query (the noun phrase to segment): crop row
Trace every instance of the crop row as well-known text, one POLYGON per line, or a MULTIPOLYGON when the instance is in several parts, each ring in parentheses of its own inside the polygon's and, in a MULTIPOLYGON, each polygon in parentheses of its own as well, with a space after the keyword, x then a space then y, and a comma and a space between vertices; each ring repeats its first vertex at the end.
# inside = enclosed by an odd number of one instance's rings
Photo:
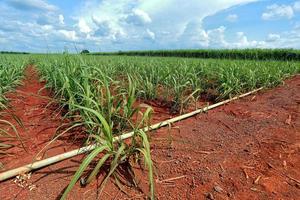
POLYGON ((6 101, 4 95, 7 92, 12 90, 16 85, 20 84, 20 80, 23 76, 23 72, 24 66, 25 65, 24 60, 20 59, 16 59, 16 56, 0 55, 0 105, 4 103, 6 101))
MULTIPOLYGON (((150 106, 144 113, 140 113, 140 108, 135 106, 136 98, 136 83, 130 74, 123 74, 119 80, 112 78, 109 74, 110 66, 103 68, 88 63, 80 58, 66 55, 66 56, 43 57, 37 58, 38 62, 38 66, 43 78, 47 81, 47 87, 53 90, 55 95, 55 99, 61 102, 61 106, 67 108, 68 112, 66 116, 75 119, 67 130, 71 130, 76 127, 80 126, 84 126, 89 135, 85 143, 94 143, 99 145, 85 159, 74 176, 62 197, 64 199, 81 176, 83 172, 93 160, 97 160, 97 165, 89 175, 80 183, 87 184, 93 180, 106 162, 110 163, 110 169, 102 183, 100 192, 110 176, 114 177, 116 182, 120 182, 121 177, 119 171, 119 166, 124 165, 132 174, 133 172, 130 163, 140 162, 142 156, 148 171, 151 198, 154 199, 154 186, 152 164, 150 152, 150 145, 146 133, 139 129, 149 124, 151 112, 150 106), (122 133, 125 130, 133 130, 136 134, 127 142, 122 141, 114 142, 114 136, 122 133), (133 120, 134 116, 140 116, 139 120, 133 120), (100 154, 104 156, 100 159, 95 158, 100 154)), ((58 135, 64 135, 65 131, 58 135)))
MULTIPOLYGON (((67 82, 74 91, 82 90, 81 84, 88 85, 93 90, 95 90, 104 79, 113 90, 120 89, 127 92, 129 79, 135 87, 135 98, 147 100, 158 100, 162 102, 169 102, 172 111, 177 112, 189 102, 194 99, 201 98, 212 101, 218 101, 234 95, 246 92, 259 87, 271 87, 280 84, 282 80, 294 74, 299 73, 300 67, 298 62, 260 61, 199 59, 165 58, 141 57, 113 56, 103 56, 99 57, 95 56, 68 56, 64 57, 56 56, 49 56, 48 60, 40 59, 44 61, 39 66, 46 65, 43 68, 45 76, 52 76, 52 78, 47 77, 49 87, 58 90, 63 90, 61 95, 65 97, 70 101, 82 98, 79 95, 67 97, 70 93, 65 90, 67 82), (61 76, 65 77, 58 80, 54 79, 61 76), (82 78, 90 75, 91 79, 82 78), (74 81, 68 79, 72 77, 74 81)), ((116 93, 116 91, 111 92, 116 93)))
POLYGON ((230 59, 253 60, 279 60, 283 61, 300 60, 300 51, 292 49, 225 49, 221 50, 207 49, 201 49, 197 50, 159 50, 137 51, 128 51, 110 52, 106 52, 90 53, 90 55, 116 55, 139 56, 148 56, 171 57, 175 57, 196 58, 203 58, 226 59, 230 59))
MULTIPOLYGON (((5 150, 12 147, 12 144, 7 142, 8 137, 10 141, 14 139, 18 134, 14 126, 11 122, 11 120, 7 120, 8 113, 4 111, 8 108, 8 101, 5 95, 8 92, 13 90, 17 85, 21 84, 21 79, 23 76, 23 72, 25 64, 23 59, 18 58, 17 60, 15 56, 0 55, 0 156, 6 155, 5 150), (8 128, 15 132, 15 135, 11 134, 8 130, 8 128)), ((13 115, 12 119, 17 119, 17 117, 13 115)), ((1 161, 0 163, 0 170, 1 168, 1 161)))
POLYGON ((150 152, 150 146, 147 135, 140 128, 149 125, 152 109, 149 105, 146 110, 136 103, 142 101, 158 101, 169 106, 170 111, 174 113, 182 112, 192 103, 196 103, 199 98, 211 101, 217 101, 261 87, 273 87, 281 83, 284 79, 300 72, 299 62, 289 61, 218 60, 210 59, 142 57, 114 56, 69 55, 33 55, 27 56, 28 61, 36 63, 42 79, 46 80, 46 87, 53 91, 55 102, 60 102, 60 107, 67 111, 65 117, 69 117, 73 120, 68 129, 58 133, 57 138, 76 127, 84 127, 87 133, 86 144, 94 143, 100 145, 88 155, 78 169, 62 197, 66 198, 68 193, 80 178, 85 170, 94 159, 97 163, 92 171, 81 183, 86 184, 92 181, 106 163, 110 163, 110 170, 102 182, 101 191, 109 177, 114 177, 116 183, 122 182, 118 166, 123 165, 133 175, 132 164, 143 160, 148 171, 150 191, 150 196, 154 199, 153 167, 150 152), (122 141, 114 142, 113 137, 129 130, 133 130, 136 134, 128 141, 122 141), (101 154, 101 159, 96 157, 101 154))
POLYGON ((101 132, 102 127, 95 127, 96 119, 90 116, 91 113, 79 108, 80 105, 100 113, 111 126, 112 130, 117 134, 123 131, 131 128, 133 122, 130 120, 137 114, 136 105, 136 100, 161 102, 164 105, 169 107, 170 112, 175 113, 183 112, 192 103, 196 103, 198 99, 202 99, 214 102, 261 87, 273 87, 279 84, 286 78, 292 75, 300 72, 300 66, 298 62, 260 61, 246 61, 216 60, 210 59, 206 60, 196 59, 140 57, 112 56, 76 56, 72 55, 60 56, 55 55, 45 56, 43 55, 34 57, 39 61, 38 66, 43 77, 47 82, 47 87, 55 92, 57 98, 62 102, 63 106, 73 113, 80 111, 80 115, 85 122, 94 121, 86 124, 92 132, 101 132))
POLYGON ((90 154, 82 164, 72 180, 63 197, 69 192, 90 162, 100 153, 104 154, 93 171, 83 183, 88 183, 93 179, 105 161, 111 160, 110 171, 104 181, 110 176, 115 176, 116 182, 119 178, 116 171, 121 163, 130 163, 133 158, 138 158, 142 155, 149 170, 150 187, 152 199, 154 195, 152 165, 149 143, 146 134, 138 129, 146 125, 150 118, 151 108, 148 108, 144 114, 140 114, 141 108, 137 105, 136 100, 153 100, 165 102, 169 102, 171 112, 180 112, 192 102, 204 97, 211 100, 216 101, 263 86, 272 87, 281 83, 283 79, 300 72, 299 63, 295 62, 261 61, 254 61, 210 60, 174 58, 135 57, 119 56, 103 56, 53 55, 40 55, 35 57, 40 71, 43 77, 47 82, 47 87, 54 91, 56 99, 60 101, 62 106, 68 109, 68 116, 72 117, 76 116, 71 128, 84 125, 89 135, 86 142, 95 142, 101 145, 90 154), (130 143, 120 142, 113 144, 113 136, 119 134, 128 129, 137 131, 130 143))

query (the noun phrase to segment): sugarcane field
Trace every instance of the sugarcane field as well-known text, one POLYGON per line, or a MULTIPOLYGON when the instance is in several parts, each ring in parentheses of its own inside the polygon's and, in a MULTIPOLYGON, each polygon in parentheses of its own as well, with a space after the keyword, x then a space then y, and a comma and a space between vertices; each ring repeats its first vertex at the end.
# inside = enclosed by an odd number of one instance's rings
POLYGON ((260 1, 238 0, 206 2, 197 0, 186 2, 174 0, 167 1, 97 0, 78 1, 34 0, 7 0, 0 3, 0 200, 112 199, 160 199, 214 200, 223 199, 271 199, 300 200, 300 1, 290 0, 260 1))

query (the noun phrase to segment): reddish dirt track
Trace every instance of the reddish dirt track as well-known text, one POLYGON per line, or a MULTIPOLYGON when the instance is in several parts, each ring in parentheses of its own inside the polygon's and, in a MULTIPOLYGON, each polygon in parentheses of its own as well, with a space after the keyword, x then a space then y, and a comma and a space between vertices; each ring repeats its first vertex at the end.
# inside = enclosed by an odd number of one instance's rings
MULTIPOLYGON (((300 193, 300 76, 298 75, 286 81, 285 84, 274 89, 262 91, 257 94, 241 99, 229 104, 174 124, 172 129, 163 128, 151 134, 152 157, 156 168, 156 195, 158 199, 299 199, 300 193)), ((0 199, 57 199, 69 182, 83 156, 79 156, 34 172, 28 183, 37 186, 32 191, 19 187, 11 180, 0 183, 0 199)), ((6 161, 6 166, 15 167, 26 163, 38 150, 54 133, 55 127, 62 123, 60 116, 53 118, 52 109, 46 109, 44 118, 35 118, 33 127, 31 131, 25 131, 31 138, 31 150, 30 154, 20 152, 16 155, 18 159, 13 158, 6 161), (47 128, 54 126, 52 130, 47 128)), ((100 175, 99 179, 82 189, 78 183, 70 194, 68 199, 145 199, 146 195, 137 189, 128 187, 124 188, 127 194, 120 191, 111 180, 106 186, 102 195, 97 189, 102 180, 100 175)), ((26 95, 17 92, 17 99, 12 99, 12 104, 22 119, 26 121, 25 115, 31 115, 37 107, 43 109, 48 101, 37 99, 31 104, 26 95), (25 98, 24 105, 13 102, 25 98)), ((36 75, 30 76, 30 72, 20 89, 25 93, 31 92, 36 93, 43 85, 37 81, 36 75)), ((141 191, 147 192, 147 185, 146 172, 142 172, 139 168, 135 168, 141 191)), ((57 144, 64 144, 65 148, 72 148, 70 143, 66 144, 62 141, 58 141, 57 144)), ((61 146, 54 152, 63 151, 61 146)))
MULTIPOLYGON (((9 112, 18 117, 22 123, 22 127, 18 124, 9 116, 7 116, 7 120, 11 121, 16 127, 21 137, 27 151, 26 153, 18 141, 13 143, 17 146, 6 151, 12 156, 1 158, 1 162, 4 163, 5 169, 22 165, 25 163, 30 163, 35 155, 40 151, 43 146, 45 146, 54 135, 57 128, 66 123, 66 120, 62 120, 61 114, 59 113, 60 109, 55 109, 54 106, 48 105, 51 100, 49 92, 43 88, 46 84, 39 82, 38 74, 34 67, 28 67, 25 72, 25 78, 21 86, 18 87, 15 92, 7 94, 7 97, 10 101, 11 108, 9 112)), ((44 152, 45 156, 54 155, 65 151, 67 147, 71 146, 71 143, 66 145, 66 141, 58 140, 52 145, 50 145, 47 152, 44 152)))

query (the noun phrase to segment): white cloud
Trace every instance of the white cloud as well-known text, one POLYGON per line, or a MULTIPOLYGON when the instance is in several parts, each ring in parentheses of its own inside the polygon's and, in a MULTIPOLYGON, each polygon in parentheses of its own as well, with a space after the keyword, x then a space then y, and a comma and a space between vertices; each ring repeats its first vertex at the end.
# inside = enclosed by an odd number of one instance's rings
POLYGON ((86 1, 79 11, 75 12, 78 14, 75 17, 78 22, 76 26, 80 32, 85 34, 85 38, 96 43, 101 42, 101 44, 108 42, 116 43, 120 43, 127 35, 126 31, 128 30, 125 20, 128 15, 133 11, 133 7, 131 7, 132 1, 128 0, 119 1, 117 0, 104 0, 102 1, 86 1))
POLYGON ((244 32, 239 32, 235 33, 237 34, 237 39, 238 43, 237 41, 237 46, 242 46, 240 47, 248 46, 249 44, 249 42, 247 36, 245 36, 244 32))
POLYGON ((85 19, 80 18, 78 21, 78 24, 77 25, 80 31, 80 32, 85 33, 87 34, 91 32, 92 30, 89 26, 85 20, 85 19))
POLYGON ((99 37, 106 37, 111 39, 115 42, 117 41, 119 42, 120 37, 124 37, 126 34, 120 26, 109 20, 104 19, 100 19, 94 16, 92 16, 92 20, 93 22, 96 26, 94 32, 94 36, 99 37))
POLYGON ((59 30, 58 33, 60 33, 64 38, 65 39, 70 41, 74 41, 78 39, 77 35, 75 31, 61 30, 59 30))
POLYGON ((197 34, 195 36, 191 35, 193 34, 187 34, 187 30, 183 33, 184 37, 186 37, 190 38, 187 48, 199 48, 201 47, 204 48, 210 47, 208 48, 261 48, 266 47, 266 42, 264 41, 249 40, 247 36, 246 36, 244 32, 237 32, 235 37, 233 38, 233 42, 227 40, 226 37, 226 27, 222 26, 219 27, 219 28, 207 30, 202 29, 200 24, 198 24, 197 28, 191 28, 191 26, 188 28, 190 33, 194 32, 195 30, 197 34), (194 43, 194 46, 190 45, 194 43))
POLYGON ((63 25, 65 24, 64 20, 64 16, 61 14, 57 17, 59 17, 59 22, 62 26, 63 25))
POLYGON ((227 47, 228 45, 227 41, 226 43, 224 32, 225 34, 226 27, 223 26, 219 26, 221 27, 214 29, 210 30, 209 29, 207 33, 209 38, 209 46, 214 47, 214 48, 219 46, 222 47, 227 47))
POLYGON ((293 7, 294 11, 300 11, 300 1, 298 1, 294 3, 293 7))
POLYGON ((269 42, 274 42, 279 40, 280 39, 280 35, 276 34, 269 34, 267 37, 266 41, 269 42))
POLYGON ((294 12, 292 6, 288 5, 280 5, 274 4, 272 5, 267 7, 267 11, 262 14, 262 19, 265 20, 274 20, 284 18, 290 19, 294 16, 294 12))
POLYGON ((227 21, 232 22, 236 22, 238 19, 238 15, 234 14, 231 14, 227 16, 226 19, 227 21))
POLYGON ((300 47, 300 31, 295 28, 289 31, 282 32, 280 35, 271 33, 266 37, 265 41, 254 41, 256 40, 250 41, 246 38, 244 33, 237 33, 237 38, 235 39, 239 42, 233 43, 231 45, 232 47, 237 48, 254 48, 252 47, 259 48, 294 48, 299 49, 300 47))
POLYGON ((133 24, 139 26, 151 23, 152 21, 152 20, 149 15, 145 11, 138 9, 134 9, 131 14, 129 14, 126 18, 126 22, 130 24, 133 24))
POLYGON ((113 32, 113 28, 111 24, 108 20, 101 20, 93 16, 92 19, 94 23, 97 27, 95 31, 95 35, 98 36, 108 36, 113 32))
POLYGON ((266 46, 266 42, 264 41, 249 40, 247 36, 246 36, 244 32, 237 32, 235 42, 229 44, 230 48, 265 48, 266 46))
POLYGON ((299 27, 295 26, 292 30, 283 32, 281 35, 280 39, 277 41, 276 45, 282 48, 300 48, 300 31, 299 27))
POLYGON ((152 22, 150 28, 156 32, 158 32, 163 29, 164 30, 170 32, 169 38, 180 35, 184 30, 187 24, 193 21, 197 20, 201 21, 208 16, 211 16, 223 10, 230 8, 230 7, 248 3, 258 1, 256 0, 219 0, 209 1, 191 0, 187 1, 188 3, 184 2, 181 0, 163 0, 165 1, 157 0, 143 0, 138 7, 146 12, 151 16, 152 22))
POLYGON ((182 33, 178 39, 178 42, 183 41, 184 41, 182 48, 186 48, 190 47, 192 48, 203 47, 207 47, 209 44, 209 38, 208 34, 202 27, 202 21, 200 20, 196 20, 188 23, 185 27, 182 33))
MULTIPOLYGON (((27 9, 35 10, 32 12, 26 12, 21 11, 22 3, 17 6, 7 3, 11 7, 6 6, 5 14, 0 15, 1 24, 0 29, 0 37, 5 39, 8 48, 25 48, 31 50, 41 49, 45 50, 48 46, 54 50, 60 50, 69 44, 73 49, 73 42, 79 47, 84 47, 90 50, 122 50, 172 48, 229 48, 272 47, 296 47, 300 48, 300 37, 299 26, 296 22, 290 23, 295 29, 277 34, 270 34, 263 40, 258 39, 254 40, 249 33, 239 32, 232 36, 232 30, 228 27, 223 26, 206 29, 202 26, 204 18, 215 14, 231 7, 256 1, 257 0, 223 0, 209 1, 191 0, 187 2, 180 0, 97 0, 83 1, 82 5, 71 14, 72 17, 65 21, 65 17, 60 9, 56 8, 51 8, 50 4, 40 0, 25 0, 25 2, 43 2, 50 6, 50 8, 33 8, 27 5, 27 9), (18 7, 19 10, 13 9, 18 7)), ((287 5, 283 5, 269 6, 265 13, 264 19, 275 19, 297 17, 298 1, 287 5), (292 12, 288 9, 292 8, 292 12)), ((235 14, 231 14, 226 17, 227 21, 234 22, 240 17, 235 14)))
POLYGON ((54 30, 52 25, 43 25, 45 26, 41 26, 41 29, 46 32, 49 31, 50 31, 54 30))
POLYGON ((17 9, 24 11, 34 10, 51 11, 55 11, 59 9, 55 6, 47 3, 46 1, 42 0, 6 0, 7 4, 17 9))
POLYGON ((184 42, 179 48, 208 48, 206 47, 215 48, 228 48, 233 46, 225 39, 226 26, 221 26, 217 28, 213 29, 206 30, 202 28, 202 26, 201 21, 197 20, 199 21, 195 21, 188 23, 178 40, 179 43, 184 42))
POLYGON ((155 33, 148 29, 146 30, 147 36, 146 38, 148 38, 152 40, 155 40, 155 33))
POLYGON ((31 19, 40 25, 47 25, 60 26, 64 25, 64 24, 60 22, 64 22, 64 19, 62 15, 54 12, 55 13, 49 12, 45 12, 47 13, 41 13, 37 15, 33 15, 31 19))
MULTIPOLYGON (((166 0, 162 1, 158 0, 122 0, 103 0, 101 1, 96 0, 92 1, 86 1, 77 13, 76 19, 82 19, 86 22, 81 24, 81 32, 88 32, 94 41, 101 41, 102 48, 111 48, 117 40, 119 45, 122 41, 122 49, 128 49, 179 48, 183 47, 190 48, 197 48, 213 44, 217 46, 213 39, 209 40, 209 34, 213 37, 219 33, 222 29, 217 29, 209 33, 200 26, 188 28, 187 26, 195 21, 201 22, 206 17, 233 6, 254 2, 259 0, 220 0, 207 2, 196 0, 191 0, 187 2, 183 2, 180 0, 166 0), (146 38, 155 38, 156 43, 150 43, 145 41, 146 38), (97 25, 94 19, 97 19, 101 23, 97 25), (147 29, 155 34, 147 33, 147 29), (196 30, 194 33, 192 29, 196 30)), ((220 35, 219 40, 222 46, 226 45, 224 38, 220 35)))
POLYGON ((2 0, 4 1, 0 1, 0 17, 3 16, 9 21, 11 19, 17 20, 21 22, 34 23, 36 23, 41 26, 48 25, 52 25, 58 27, 64 25, 60 22, 62 22, 63 16, 59 13, 59 8, 56 6, 47 2, 46 0, 2 0))

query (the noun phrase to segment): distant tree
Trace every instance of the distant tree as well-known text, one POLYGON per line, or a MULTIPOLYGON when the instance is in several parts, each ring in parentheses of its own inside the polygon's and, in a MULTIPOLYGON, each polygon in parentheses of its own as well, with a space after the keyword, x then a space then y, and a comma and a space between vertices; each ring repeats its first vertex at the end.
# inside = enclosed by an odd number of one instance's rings
POLYGON ((88 50, 84 49, 85 50, 82 50, 80 54, 86 54, 90 53, 88 50))

